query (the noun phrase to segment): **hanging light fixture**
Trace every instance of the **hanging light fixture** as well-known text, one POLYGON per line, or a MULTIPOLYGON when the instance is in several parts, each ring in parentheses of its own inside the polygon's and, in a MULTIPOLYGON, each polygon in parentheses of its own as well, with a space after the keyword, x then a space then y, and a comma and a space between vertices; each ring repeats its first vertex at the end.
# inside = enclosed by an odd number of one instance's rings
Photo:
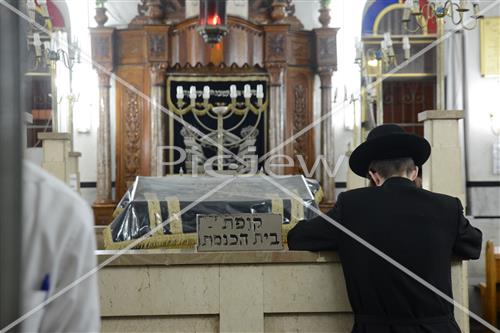
POLYGON ((227 19, 226 10, 226 0, 200 0, 200 4, 199 23, 196 29, 207 43, 214 44, 219 43, 224 36, 226 35, 228 30, 226 24, 227 19))

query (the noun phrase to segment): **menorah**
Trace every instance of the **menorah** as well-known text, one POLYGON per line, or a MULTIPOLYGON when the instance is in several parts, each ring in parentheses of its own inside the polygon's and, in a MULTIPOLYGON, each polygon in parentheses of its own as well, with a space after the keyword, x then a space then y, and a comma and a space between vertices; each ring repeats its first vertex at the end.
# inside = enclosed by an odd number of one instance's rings
MULTIPOLYGON (((167 102, 170 110, 181 117, 191 112, 198 126, 194 126, 202 131, 196 131, 190 126, 184 126, 183 136, 190 139, 185 141, 186 151, 202 153, 201 149, 192 147, 194 144, 207 147, 216 147, 217 170, 224 170, 224 160, 225 150, 239 148, 239 152, 246 150, 255 144, 255 138, 258 133, 258 127, 263 114, 268 105, 268 101, 264 99, 264 85, 258 84, 253 91, 250 84, 245 84, 242 92, 234 84, 227 90, 213 90, 206 84, 200 92, 195 86, 190 86, 187 95, 182 86, 176 86, 176 101, 175 105, 169 98, 167 102), (224 127, 225 121, 234 115, 241 117, 236 124, 228 128, 224 127), (255 121, 251 126, 242 127, 251 111, 257 116, 255 121), (216 102, 210 102, 211 96, 218 97, 230 97, 230 103, 216 102), (204 122, 201 116, 206 116, 216 121, 216 127, 211 127, 204 122), (240 137, 233 133, 241 128, 240 137), (203 101, 199 101, 200 96, 203 101)), ((250 151, 256 151, 254 146, 250 151)))

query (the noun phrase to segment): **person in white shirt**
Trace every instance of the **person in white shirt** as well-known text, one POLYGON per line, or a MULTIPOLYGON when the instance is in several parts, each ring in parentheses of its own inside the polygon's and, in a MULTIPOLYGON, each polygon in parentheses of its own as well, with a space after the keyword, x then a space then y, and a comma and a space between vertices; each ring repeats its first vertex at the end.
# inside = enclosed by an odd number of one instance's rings
MULTIPOLYGON (((93 216, 88 204, 66 185, 37 166, 29 162, 24 162, 23 179, 23 191, 22 260, 21 305, 24 314, 30 311, 58 292, 96 267, 95 250, 96 246, 93 228, 93 216)), ((93 274, 24 320, 20 325, 22 332, 96 332, 100 330, 100 318, 97 277, 93 274)))

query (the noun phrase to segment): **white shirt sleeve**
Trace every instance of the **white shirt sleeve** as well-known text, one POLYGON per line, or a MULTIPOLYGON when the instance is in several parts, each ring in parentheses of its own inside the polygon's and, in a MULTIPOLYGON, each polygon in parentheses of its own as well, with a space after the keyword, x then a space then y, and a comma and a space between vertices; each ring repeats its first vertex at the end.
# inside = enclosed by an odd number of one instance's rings
POLYGON ((88 221, 94 221, 88 208, 79 212, 74 212, 73 217, 66 222, 77 224, 78 228, 72 228, 74 233, 61 245, 61 254, 57 272, 58 278, 52 295, 68 287, 66 292, 46 306, 43 320, 39 331, 46 332, 98 332, 100 328, 100 317, 95 249, 95 240, 92 227, 88 225, 88 221))
POLYGON ((61 294, 41 309, 33 313, 21 323, 21 331, 26 332, 96 332, 100 330, 100 316, 95 252, 96 246, 93 225, 93 214, 88 204, 66 185, 30 163, 25 163, 23 178, 23 247, 22 264, 23 268, 22 283, 22 306, 23 314, 31 311, 45 301, 60 293, 61 294), (44 290, 43 281, 48 277, 50 282, 48 290, 44 290))

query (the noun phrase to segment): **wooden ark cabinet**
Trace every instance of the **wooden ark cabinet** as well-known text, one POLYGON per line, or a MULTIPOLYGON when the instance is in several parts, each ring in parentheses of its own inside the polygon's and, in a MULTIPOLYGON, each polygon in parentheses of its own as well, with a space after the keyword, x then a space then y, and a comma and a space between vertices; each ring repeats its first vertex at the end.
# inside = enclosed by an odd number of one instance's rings
MULTIPOLYGON (((156 146, 163 144, 157 134, 165 119, 153 105, 165 105, 165 84, 168 74, 180 67, 215 68, 233 68, 237 71, 254 66, 264 69, 269 77, 268 141, 268 149, 274 149, 313 121, 314 78, 321 73, 322 83, 331 80, 331 74, 336 68, 336 29, 327 27, 306 31, 295 16, 292 1, 287 1, 282 15, 275 15, 272 1, 251 1, 249 19, 228 16, 228 33, 220 43, 213 46, 206 44, 196 30, 197 18, 185 19, 184 1, 143 1, 139 3, 138 14, 126 28, 100 27, 91 29, 93 57, 98 72, 113 72, 116 76, 116 198, 120 198, 137 175, 156 175, 154 168, 156 146), (327 46, 327 52, 322 51, 327 46)), ((275 152, 283 152, 291 156, 302 154, 310 168, 315 158, 314 131, 310 130, 275 152)), ((101 160, 98 150, 98 187, 109 181, 102 174, 107 167, 108 159, 101 160)), ((101 84, 101 106, 109 97, 109 84, 101 84)), ((300 167, 286 168, 282 173, 301 173, 300 167)), ((103 131, 109 130, 100 126, 99 139, 110 140, 103 131)), ((109 108, 101 107, 100 119, 109 113, 109 108)), ((325 89, 331 89, 331 83, 324 83, 322 87, 322 93, 329 93, 325 89)), ((322 104, 322 113, 327 113, 330 107, 326 102, 322 104)), ((105 151, 107 142, 99 142, 97 146, 104 145, 105 151)))

